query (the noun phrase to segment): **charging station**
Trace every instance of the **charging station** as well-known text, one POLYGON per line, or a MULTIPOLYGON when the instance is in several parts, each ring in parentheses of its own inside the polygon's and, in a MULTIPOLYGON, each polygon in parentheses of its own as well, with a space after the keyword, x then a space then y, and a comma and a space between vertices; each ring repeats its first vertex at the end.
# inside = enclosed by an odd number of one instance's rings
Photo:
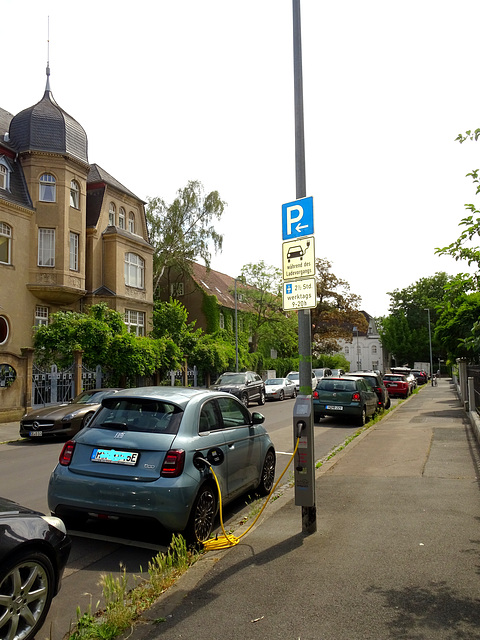
POLYGON ((295 501, 295 505, 305 507, 315 507, 315 472, 313 438, 312 401, 311 396, 298 395, 296 401, 293 412, 294 434, 294 446, 298 437, 299 441, 297 451, 294 461, 295 501))

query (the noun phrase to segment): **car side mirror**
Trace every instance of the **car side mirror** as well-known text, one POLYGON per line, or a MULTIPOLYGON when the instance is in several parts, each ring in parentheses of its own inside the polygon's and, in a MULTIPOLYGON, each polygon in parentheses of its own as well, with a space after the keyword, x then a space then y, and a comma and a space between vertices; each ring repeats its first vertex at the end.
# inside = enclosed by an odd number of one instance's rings
POLYGON ((252 415, 252 425, 261 424, 263 424, 265 420, 265 419, 264 415, 258 412, 254 412, 250 415, 252 415))

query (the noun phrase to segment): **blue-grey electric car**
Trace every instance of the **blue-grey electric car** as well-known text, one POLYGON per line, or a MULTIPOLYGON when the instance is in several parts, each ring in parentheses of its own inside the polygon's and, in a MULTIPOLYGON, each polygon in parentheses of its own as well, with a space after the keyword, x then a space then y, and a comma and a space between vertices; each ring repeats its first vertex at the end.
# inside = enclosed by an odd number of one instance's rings
POLYGON ((218 490, 211 469, 218 478, 223 505, 249 490, 267 496, 274 484, 276 458, 273 444, 263 424, 264 416, 256 412, 251 413, 237 398, 228 393, 181 387, 145 387, 124 390, 103 399, 101 407, 89 424, 64 445, 57 465, 51 475, 48 490, 48 504, 52 513, 64 518, 66 524, 97 517, 106 518, 131 517, 155 520, 171 532, 182 532, 191 541, 201 541, 209 538, 219 506, 218 490))

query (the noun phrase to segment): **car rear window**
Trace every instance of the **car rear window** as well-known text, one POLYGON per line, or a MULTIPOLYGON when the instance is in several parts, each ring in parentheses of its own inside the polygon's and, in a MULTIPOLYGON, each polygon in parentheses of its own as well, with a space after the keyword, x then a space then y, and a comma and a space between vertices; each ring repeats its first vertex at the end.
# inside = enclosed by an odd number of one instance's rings
POLYGON ((133 399, 112 397, 104 399, 103 406, 89 425, 90 428, 119 429, 130 431, 173 434, 177 433, 183 414, 183 410, 175 404, 153 399, 133 399))
POLYGON ((321 379, 317 386, 317 389, 328 391, 340 392, 343 391, 352 391, 356 390, 356 385, 355 381, 351 380, 337 380, 321 379))

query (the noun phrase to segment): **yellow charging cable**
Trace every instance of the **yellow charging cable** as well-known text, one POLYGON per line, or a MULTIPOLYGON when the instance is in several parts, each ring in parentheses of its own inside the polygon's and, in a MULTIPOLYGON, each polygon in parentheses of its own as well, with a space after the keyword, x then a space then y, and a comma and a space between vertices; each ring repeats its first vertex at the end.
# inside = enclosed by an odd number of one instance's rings
POLYGON ((211 465, 209 466, 217 486, 220 503, 219 504, 219 513, 221 526, 224 536, 215 536, 215 537, 205 541, 202 543, 206 551, 225 549, 236 545, 242 537, 246 535, 250 531, 257 521, 265 508, 295 456, 299 444, 300 438, 298 437, 294 450, 288 463, 271 490, 258 514, 247 530, 237 537, 226 533, 223 522, 222 503, 220 486, 215 473, 211 465))

